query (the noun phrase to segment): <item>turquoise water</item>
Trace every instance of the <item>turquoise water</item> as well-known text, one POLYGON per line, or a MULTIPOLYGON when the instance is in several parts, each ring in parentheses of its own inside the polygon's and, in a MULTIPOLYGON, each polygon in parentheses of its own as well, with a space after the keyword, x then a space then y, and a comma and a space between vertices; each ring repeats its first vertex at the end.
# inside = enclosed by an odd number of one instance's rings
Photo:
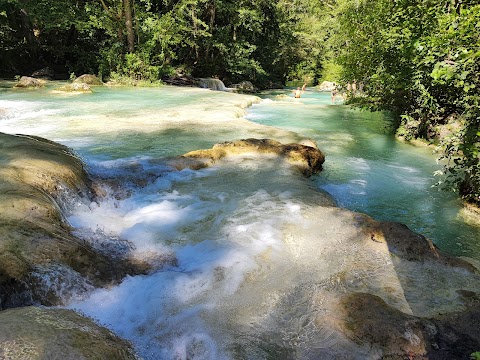
POLYGON ((327 157, 323 172, 313 178, 316 186, 330 193, 340 206, 365 213, 379 220, 399 221, 430 238, 441 248, 452 254, 480 257, 480 227, 466 224, 459 214, 462 205, 456 195, 441 191, 433 185, 439 180, 432 176, 440 167, 436 162, 437 154, 430 148, 418 147, 396 140, 390 129, 388 115, 356 110, 338 103, 332 106, 329 93, 307 90, 300 99, 294 99, 291 90, 278 90, 259 94, 263 101, 248 108, 247 120, 269 127, 255 128, 244 122, 239 126, 235 121, 243 112, 236 113, 231 109, 239 95, 187 88, 120 88, 94 87, 94 93, 74 96, 53 95, 49 92, 63 83, 52 83, 44 90, 11 89, 13 82, 2 82, 0 88, 0 109, 4 109, 1 114, 0 131, 38 135, 64 143, 77 151, 87 161, 121 159, 134 157, 161 158, 176 156, 192 150, 211 147, 214 143, 248 137, 272 137, 284 142, 297 141, 305 137, 314 139, 327 157), (212 128, 208 125, 202 126, 199 121, 212 118, 219 123, 212 128), (285 133, 279 133, 274 129, 285 129, 285 133), (128 122, 126 130, 123 122, 128 122))
POLYGON ((466 224, 459 214, 462 205, 457 196, 440 190, 433 185, 439 180, 432 174, 441 167, 436 161, 437 156, 431 148, 415 146, 396 140, 392 133, 388 115, 357 110, 340 104, 332 105, 329 93, 323 93, 312 90, 304 93, 301 99, 296 100, 283 97, 290 94, 284 91, 266 92, 259 95, 265 99, 270 100, 252 106, 246 118, 258 123, 280 127, 300 133, 317 141, 319 147, 326 155, 326 161, 323 172, 313 178, 316 185, 333 195, 339 206, 365 213, 379 220, 402 222, 414 230, 430 238, 442 249, 453 254, 480 257, 480 228, 466 224))
POLYGON ((115 286, 87 291, 66 306, 87 315, 133 343, 142 359, 307 359, 372 358, 370 350, 349 340, 339 330, 338 299, 351 292, 367 292, 378 296, 405 313, 426 317, 450 311, 458 296, 456 289, 477 289, 480 279, 430 263, 404 262, 389 253, 386 244, 373 244, 359 231, 355 215, 331 206, 327 191, 341 207, 366 213, 377 219, 399 221, 433 239, 442 248, 456 254, 478 257, 479 229, 465 224, 458 215, 462 205, 455 196, 432 189, 434 171, 438 168, 431 150, 399 142, 387 130, 389 121, 383 114, 362 112, 340 105, 330 105, 330 95, 309 90, 299 99, 293 99, 291 91, 266 92, 254 97, 206 90, 170 87, 146 89, 95 88, 93 94, 69 95, 51 93, 54 84, 45 89, 30 91, 0 87, 0 131, 41 136, 68 145, 84 160, 93 179, 107 194, 93 202, 79 201, 66 208, 65 217, 81 239, 112 252, 118 239, 130 242, 129 259, 148 262, 155 270, 148 274, 128 277, 115 286), (277 158, 252 154, 229 158, 207 169, 178 171, 168 165, 171 158, 195 149, 208 148, 219 142, 252 137, 270 138, 287 143, 313 138, 326 156, 323 172, 308 179, 277 158))

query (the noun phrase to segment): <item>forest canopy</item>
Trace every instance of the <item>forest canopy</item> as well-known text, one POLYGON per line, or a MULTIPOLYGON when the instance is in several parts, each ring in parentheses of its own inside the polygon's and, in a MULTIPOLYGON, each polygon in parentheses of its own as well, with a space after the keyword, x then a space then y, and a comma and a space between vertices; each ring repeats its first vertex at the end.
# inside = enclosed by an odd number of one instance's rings
POLYGON ((398 133, 406 139, 421 138, 439 144, 446 165, 439 178, 439 184, 459 193, 468 201, 480 203, 480 93, 480 4, 477 0, 176 0, 4 0, 0 4, 0 76, 13 78, 47 66, 64 79, 85 73, 97 74, 102 78, 125 78, 154 81, 179 73, 200 77, 217 77, 229 85, 246 79, 259 87, 282 86, 288 80, 307 82, 312 85, 324 80, 334 81, 340 86, 356 82, 363 91, 357 94, 350 94, 349 101, 373 110, 388 110, 395 116, 398 133))
POLYGON ((6 0, 0 5, 1 65, 6 75, 16 75, 48 66, 65 76, 71 74, 93 73, 101 76, 124 75, 140 79, 155 80, 178 71, 205 77, 216 76, 228 83, 240 80, 249 80, 260 85, 272 81, 282 84, 295 71, 315 76, 319 75, 324 36, 317 32, 320 19, 314 18, 327 6, 315 1, 281 0, 182 0, 178 1, 156 0, 6 0))

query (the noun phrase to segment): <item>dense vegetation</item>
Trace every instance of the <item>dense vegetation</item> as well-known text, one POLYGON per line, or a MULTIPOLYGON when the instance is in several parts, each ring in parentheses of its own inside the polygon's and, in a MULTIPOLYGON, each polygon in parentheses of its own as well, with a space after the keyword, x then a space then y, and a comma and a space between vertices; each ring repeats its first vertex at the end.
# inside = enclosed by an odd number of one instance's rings
POLYGON ((218 77, 227 84, 248 80, 260 87, 275 86, 291 79, 315 83, 321 80, 335 80, 342 84, 355 82, 365 90, 349 100, 372 109, 391 111, 396 116, 400 134, 407 139, 420 138, 439 143, 446 163, 440 182, 450 188, 461 193, 466 200, 480 203, 480 116, 479 112, 480 66, 480 0, 180 0, 3 0, 0 4, 0 68, 4 76, 24 75, 48 65, 66 79, 72 74, 94 73, 104 78, 127 78, 155 81, 167 75, 184 73, 199 77, 218 77))
POLYGON ((465 200, 480 203, 480 1, 458 0, 376 0, 372 1, 344 1, 335 11, 336 36, 334 43, 338 57, 338 63, 342 65, 344 80, 365 83, 365 94, 351 100, 373 109, 383 109, 391 111, 398 116, 399 133, 407 139, 422 138, 438 144, 446 163, 444 170, 437 173, 440 177, 439 184, 455 191, 459 191, 465 200))
POLYGON ((301 72, 305 66, 310 74, 318 75, 322 44, 314 34, 315 29, 305 24, 317 22, 312 16, 322 9, 323 5, 316 2, 283 0, 116 0, 5 0, 0 6, 0 32, 2 56, 0 66, 10 74, 29 72, 48 65, 58 73, 69 74, 95 73, 104 76, 127 76, 139 79, 156 80, 165 75, 181 72, 204 77, 217 76, 227 83, 242 80, 249 80, 259 85, 265 85, 269 82, 283 83, 291 73, 293 68, 301 72))

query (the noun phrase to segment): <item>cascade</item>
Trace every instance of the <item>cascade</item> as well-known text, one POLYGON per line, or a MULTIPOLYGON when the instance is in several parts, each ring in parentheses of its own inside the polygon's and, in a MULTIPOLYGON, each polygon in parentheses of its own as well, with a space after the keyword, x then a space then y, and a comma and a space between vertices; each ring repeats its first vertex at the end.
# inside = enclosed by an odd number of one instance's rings
POLYGON ((200 78, 199 81, 199 85, 201 88, 205 88, 218 91, 227 91, 227 89, 222 81, 218 79, 212 78, 200 78))

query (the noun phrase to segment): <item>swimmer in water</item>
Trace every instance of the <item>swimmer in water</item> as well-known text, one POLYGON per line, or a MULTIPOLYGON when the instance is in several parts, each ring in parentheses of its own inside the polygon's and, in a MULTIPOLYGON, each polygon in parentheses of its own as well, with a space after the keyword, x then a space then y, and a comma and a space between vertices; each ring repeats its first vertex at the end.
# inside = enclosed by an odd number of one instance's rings
POLYGON ((301 94, 302 92, 300 87, 296 87, 298 88, 294 91, 294 97, 296 98, 300 98, 301 96, 301 94))

